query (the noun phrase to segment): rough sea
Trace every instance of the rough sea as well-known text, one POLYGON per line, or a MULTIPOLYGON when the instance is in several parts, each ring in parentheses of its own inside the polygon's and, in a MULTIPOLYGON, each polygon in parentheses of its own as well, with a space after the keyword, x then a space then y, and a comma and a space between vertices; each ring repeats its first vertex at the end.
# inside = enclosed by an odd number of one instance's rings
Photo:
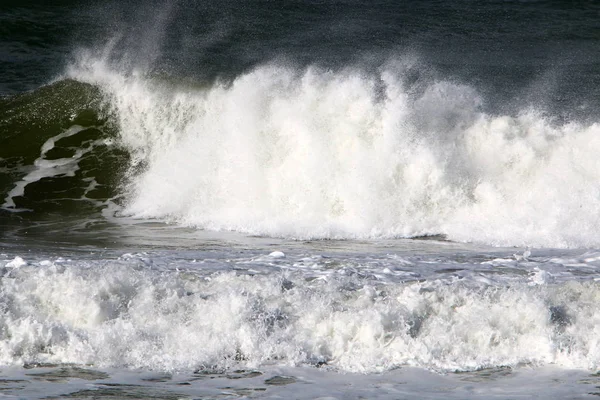
POLYGON ((0 4, 0 398, 57 399, 591 399, 600 396, 600 5, 593 0, 372 0, 22 1, 4 0, 0 4))

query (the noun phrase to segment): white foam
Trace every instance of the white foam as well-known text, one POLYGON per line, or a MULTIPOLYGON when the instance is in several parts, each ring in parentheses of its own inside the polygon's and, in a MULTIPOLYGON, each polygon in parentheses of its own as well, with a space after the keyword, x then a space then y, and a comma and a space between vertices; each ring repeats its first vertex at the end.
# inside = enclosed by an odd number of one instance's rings
MULTIPOLYGON (((303 260, 288 255, 280 269, 267 261, 249 266, 245 260, 233 260, 235 268, 210 268, 217 260, 203 260, 200 267, 177 258, 168 262, 169 268, 160 268, 160 260, 151 254, 130 254, 114 260, 52 260, 28 261, 15 258, 19 267, 11 269, 1 281, 0 300, 4 311, 0 317, 0 365, 19 365, 27 362, 92 364, 97 366, 144 368, 167 370, 192 370, 199 367, 226 368, 240 364, 250 367, 325 363, 336 370, 360 372, 383 371, 406 365, 442 371, 475 370, 488 367, 555 364, 562 367, 597 369, 600 365, 600 340, 598 335, 600 286, 592 280, 542 281, 530 286, 530 278, 481 273, 481 266, 460 264, 463 269, 474 268, 471 273, 443 277, 438 273, 417 281, 408 277, 379 276, 368 269, 354 269, 351 264, 329 264, 326 257, 310 270, 293 266, 303 260)), ((383 263, 381 270, 392 265, 383 263)))
POLYGON ((7 268, 18 268, 28 264, 21 258, 22 257, 16 256, 12 261, 8 262, 5 266, 7 268))
POLYGON ((470 87, 441 80, 432 81, 418 90, 403 83, 404 64, 391 64, 375 76, 352 70, 334 72, 311 68, 302 71, 272 65, 260 67, 236 79, 230 85, 218 83, 203 89, 184 89, 111 70, 103 60, 87 56, 69 71, 71 77, 99 85, 104 90, 120 127, 122 144, 129 148, 134 165, 144 164, 148 167, 133 180, 125 213, 142 218, 157 218, 213 230, 235 230, 256 234, 303 238, 349 238, 409 236, 444 233, 452 240, 481 242, 497 245, 580 247, 600 245, 600 161, 600 126, 596 124, 555 124, 534 111, 526 110, 515 116, 489 115, 480 110, 484 100, 470 87))

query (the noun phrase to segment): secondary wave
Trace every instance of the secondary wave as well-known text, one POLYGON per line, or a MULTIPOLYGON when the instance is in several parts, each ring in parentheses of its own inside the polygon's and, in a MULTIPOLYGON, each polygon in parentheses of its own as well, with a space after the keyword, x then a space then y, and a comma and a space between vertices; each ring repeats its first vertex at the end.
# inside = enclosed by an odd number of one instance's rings
POLYGON ((497 245, 520 245, 562 247, 600 246, 600 158, 600 124, 558 123, 530 108, 516 115, 493 115, 482 110, 485 100, 471 87, 448 80, 418 77, 419 62, 407 61, 388 63, 374 73, 352 68, 340 71, 267 65, 252 70, 229 82, 218 82, 202 87, 190 87, 111 69, 102 59, 84 57, 68 71, 68 77, 100 87, 119 128, 120 142, 131 152, 131 178, 124 214, 142 218, 155 218, 211 230, 234 230, 254 234, 301 238, 354 238, 407 237, 440 233, 453 240, 481 242, 497 245))
POLYGON ((261 262, 255 259, 237 263, 236 270, 214 272, 178 261, 168 269, 154 266, 150 256, 126 254, 118 259, 89 261, 57 259, 34 262, 17 257, 0 262, 1 283, 0 300, 4 311, 0 319, 3 339, 0 345, 0 362, 4 365, 35 363, 71 363, 110 367, 146 368, 164 370, 224 369, 244 365, 255 368, 264 365, 325 365, 343 371, 370 372, 383 371, 407 365, 443 371, 475 370, 487 367, 554 364, 565 367, 597 369, 600 361, 600 347, 597 333, 599 285, 591 280, 549 284, 540 276, 509 278, 495 285, 481 273, 467 274, 465 279, 436 277, 418 282, 382 282, 380 278, 343 263, 333 270, 315 258, 279 266, 266 260, 269 273, 263 274, 253 269, 261 262))

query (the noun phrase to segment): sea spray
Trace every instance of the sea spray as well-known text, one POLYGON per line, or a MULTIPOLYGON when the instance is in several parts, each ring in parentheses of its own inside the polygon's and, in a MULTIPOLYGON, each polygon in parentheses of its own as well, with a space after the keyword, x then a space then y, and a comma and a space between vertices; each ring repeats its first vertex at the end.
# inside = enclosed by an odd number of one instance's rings
POLYGON ((585 247, 599 244, 600 196, 599 125, 573 122, 559 124, 530 108, 515 115, 495 115, 483 110, 484 99, 471 87, 445 80, 429 78, 414 82, 407 78, 416 66, 405 63, 388 63, 375 74, 349 68, 339 72, 312 67, 303 70, 275 65, 261 66, 229 82, 217 82, 203 88, 184 87, 136 74, 119 72, 105 61, 88 55, 70 69, 69 76, 101 87, 119 128, 120 141, 132 154, 132 164, 145 167, 131 179, 124 214, 142 218, 155 218, 211 230, 234 230, 253 234, 300 238, 353 238, 406 237, 441 234, 455 240, 504 245, 563 247, 585 247))

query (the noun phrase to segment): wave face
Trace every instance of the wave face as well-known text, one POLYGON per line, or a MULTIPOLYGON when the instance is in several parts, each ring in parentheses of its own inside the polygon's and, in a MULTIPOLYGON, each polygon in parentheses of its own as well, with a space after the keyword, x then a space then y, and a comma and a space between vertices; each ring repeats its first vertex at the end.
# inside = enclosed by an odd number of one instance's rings
MULTIPOLYGON (((162 260, 143 254, 128 254, 113 260, 24 260, 19 257, 1 262, 2 284, 0 300, 6 307, 0 319, 3 337, 0 347, 0 362, 4 365, 77 363, 102 367, 125 367, 163 370, 226 369, 241 365, 253 368, 268 365, 326 365, 340 371, 379 372, 402 366, 414 366, 441 371, 476 370, 488 367, 555 364, 567 368, 599 368, 600 348, 597 334, 599 283, 572 277, 567 282, 557 279, 568 269, 557 260, 530 262, 531 274, 517 276, 511 273, 519 264, 513 259, 501 259, 471 266, 462 263, 446 275, 439 273, 432 279, 414 280, 432 260, 410 259, 378 260, 389 268, 385 273, 377 262, 372 271, 347 261, 307 255, 286 260, 265 256, 248 259, 206 260, 206 270, 191 261, 162 260), (215 266, 221 262, 236 267, 228 272, 215 266), (546 271, 554 266, 557 275, 546 271)), ((598 253, 583 255, 577 260, 596 270, 598 253)))
POLYGON ((312 67, 301 69, 271 64, 258 67, 231 81, 193 87, 130 73, 120 73, 97 57, 83 57, 67 74, 70 78, 99 87, 118 127, 119 142, 129 153, 132 166, 124 214, 140 218, 157 218, 184 225, 214 230, 235 230, 252 234, 300 238, 355 238, 408 237, 433 234, 446 235, 450 240, 479 242, 497 245, 522 245, 556 247, 584 247, 600 245, 600 195, 599 176, 600 126, 596 123, 558 122, 530 107, 514 115, 494 114, 484 110, 486 99, 464 84, 433 77, 419 62, 409 59, 386 63, 375 72, 356 68, 334 71, 312 67))
POLYGON ((0 138, 0 215, 19 214, 20 218, 51 219, 59 215, 73 214, 85 217, 104 206, 107 199, 115 195, 115 182, 120 166, 126 164, 127 157, 124 151, 117 146, 114 135, 102 115, 101 95, 99 90, 90 85, 70 80, 63 80, 31 92, 16 96, 0 99, 0 130, 3 134, 0 138))

